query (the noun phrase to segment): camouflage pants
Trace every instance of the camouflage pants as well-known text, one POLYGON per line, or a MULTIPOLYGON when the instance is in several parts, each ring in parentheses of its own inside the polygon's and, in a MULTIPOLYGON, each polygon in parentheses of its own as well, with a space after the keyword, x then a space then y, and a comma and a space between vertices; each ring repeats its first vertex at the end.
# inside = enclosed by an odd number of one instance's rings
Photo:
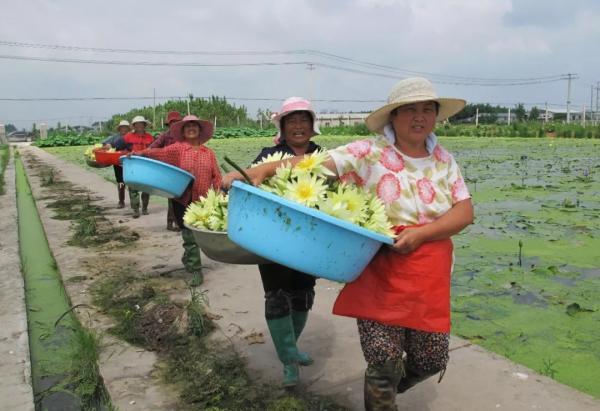
POLYGON ((365 375, 365 407, 367 411, 396 411, 395 400, 397 394, 405 391, 422 381, 441 371, 443 376, 448 360, 449 334, 443 333, 433 333, 382 324, 374 321, 358 319, 358 327, 362 350, 368 365, 365 375), (402 358, 406 352, 406 359, 402 358))

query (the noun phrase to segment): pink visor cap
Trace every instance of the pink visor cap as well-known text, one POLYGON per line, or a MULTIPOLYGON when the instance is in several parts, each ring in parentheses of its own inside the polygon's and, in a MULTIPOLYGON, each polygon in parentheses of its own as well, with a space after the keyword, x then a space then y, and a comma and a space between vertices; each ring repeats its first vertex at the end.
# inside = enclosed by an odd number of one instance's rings
POLYGON ((280 112, 271 114, 271 120, 278 130, 277 136, 275 138, 275 142, 277 143, 281 142, 281 119, 287 115, 297 111, 308 111, 311 115, 313 119, 313 130, 315 134, 321 134, 319 127, 318 127, 316 114, 309 101, 301 97, 290 97, 283 102, 280 112))

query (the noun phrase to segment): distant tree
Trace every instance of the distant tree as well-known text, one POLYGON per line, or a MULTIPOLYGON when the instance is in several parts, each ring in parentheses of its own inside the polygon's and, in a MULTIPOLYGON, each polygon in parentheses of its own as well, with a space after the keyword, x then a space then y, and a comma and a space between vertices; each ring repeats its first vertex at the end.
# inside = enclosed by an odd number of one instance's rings
POLYGON ((518 103, 515 107, 514 111, 517 121, 524 121, 526 118, 527 113, 523 103, 518 103))
MULTIPOLYGON (((228 103, 224 97, 212 96, 207 99, 195 98, 191 95, 190 108, 190 112, 204 119, 212 121, 216 118, 218 126, 236 126, 239 118, 240 125, 256 125, 256 121, 249 119, 247 114, 247 110, 245 106, 238 107, 232 104, 228 103)), ((156 124, 152 124, 154 128, 160 128, 162 125, 160 120, 165 118, 168 111, 177 111, 183 114, 187 113, 187 100, 170 100, 156 106, 156 124)), ((148 119, 152 120, 152 106, 132 109, 126 113, 116 114, 106 123, 106 128, 113 129, 119 121, 125 119, 129 121, 135 116, 141 115, 148 119)))
POLYGON ((12 124, 9 123, 5 125, 5 131, 7 134, 17 130, 16 126, 12 124))
POLYGON ((537 121, 539 118, 540 114, 540 110, 535 106, 533 107, 532 107, 529 113, 529 120, 532 121, 537 121))
MULTIPOLYGON (((493 106, 488 103, 479 103, 475 104, 469 103, 465 107, 461 112, 452 117, 452 120, 460 120, 476 116, 475 115, 478 108, 480 115, 484 113, 495 114, 502 112, 506 112, 508 110, 506 107, 498 106, 493 106)), ((492 116, 492 122, 495 121, 496 116, 492 116)))

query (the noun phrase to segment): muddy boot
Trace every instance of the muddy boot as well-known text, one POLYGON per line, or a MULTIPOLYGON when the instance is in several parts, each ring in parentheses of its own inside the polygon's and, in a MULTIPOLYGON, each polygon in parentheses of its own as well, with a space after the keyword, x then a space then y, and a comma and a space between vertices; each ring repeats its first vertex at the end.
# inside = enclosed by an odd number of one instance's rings
MULTIPOLYGON (((296 342, 299 338, 301 333, 304 328, 307 321, 308 315, 308 311, 298 311, 292 310, 292 317, 296 342)), ((313 365, 314 361, 308 353, 299 351, 298 352, 297 360, 299 365, 306 366, 313 365)))
MULTIPOLYGON (((296 340, 297 342, 306 324, 309 310, 312 308, 314 300, 315 293, 313 288, 309 288, 307 289, 300 289, 294 290, 290 293, 292 310, 291 312, 296 340)), ((298 351, 298 358, 297 358, 299 365, 306 366, 312 365, 314 362, 308 353, 298 351)))
POLYGON ((167 230, 172 231, 176 231, 174 227, 175 227, 175 218, 173 208, 172 199, 169 199, 168 202, 167 223, 167 230))
POLYGON ((133 190, 130 188, 129 190, 130 204, 133 211, 133 218, 139 218, 140 216, 139 207, 140 209, 140 198, 139 193, 137 190, 133 190))
POLYGON ((397 386, 404 375, 404 363, 400 358, 389 360, 384 363, 379 365, 369 364, 365 373, 364 392, 365 411, 397 411, 396 402, 397 386))
MULTIPOLYGON (((397 394, 403 393, 414 386, 441 371, 437 370, 428 372, 416 370, 408 367, 405 362, 404 366, 406 371, 404 376, 401 380, 397 386, 397 394)), ((438 382, 439 383, 442 379, 445 372, 444 368, 441 372, 438 382)))
POLYGON ((147 193, 142 192, 141 196, 142 204, 142 214, 146 215, 150 214, 148 212, 148 207, 150 195, 147 193))
POLYGON ((192 287, 197 287, 203 283, 203 275, 202 271, 196 271, 191 273, 191 278, 189 284, 192 287))
POLYGON ((118 196, 119 200, 117 208, 119 208, 120 209, 125 207, 125 201, 124 203, 125 197, 125 185, 122 183, 118 183, 118 196))
POLYGON ((196 243, 192 232, 188 229, 183 229, 182 234, 184 253, 182 258, 182 262, 187 272, 192 273, 192 277, 191 281, 197 283, 196 286, 202 283, 203 279, 200 252, 197 243, 196 243))
POLYGON ((297 361, 298 353, 291 314, 284 317, 266 320, 279 359, 283 365, 283 376, 282 385, 285 387, 292 387, 298 384, 299 378, 299 373, 297 361))

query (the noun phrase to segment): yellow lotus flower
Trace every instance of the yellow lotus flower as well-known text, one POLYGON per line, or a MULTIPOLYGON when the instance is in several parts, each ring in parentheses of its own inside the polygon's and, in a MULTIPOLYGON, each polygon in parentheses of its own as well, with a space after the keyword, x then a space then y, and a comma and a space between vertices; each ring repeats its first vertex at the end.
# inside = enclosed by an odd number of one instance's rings
POLYGON ((332 176, 335 174, 329 170, 324 164, 329 158, 329 157, 326 151, 317 151, 305 156, 293 167, 294 176, 299 176, 309 174, 320 176, 332 176))
POLYGON ((314 206, 323 198, 327 189, 325 181, 315 176, 307 175, 303 175, 292 181, 287 183, 285 187, 284 197, 307 206, 314 206))
POLYGON ((197 201, 189 205, 184 216, 184 222, 189 225, 199 228, 214 231, 226 231, 227 227, 227 216, 228 196, 214 190, 210 189, 205 197, 202 197, 197 201))
POLYGON ((287 159, 294 157, 293 156, 289 154, 281 152, 276 152, 272 154, 270 154, 265 157, 260 161, 252 165, 251 167, 255 167, 262 164, 279 161, 287 159))
POLYGON ((382 201, 374 194, 370 194, 370 198, 367 203, 367 217, 363 227, 389 237, 394 237, 394 232, 392 229, 393 226, 390 221, 385 211, 385 207, 382 201))
POLYGON ((343 184, 339 186, 337 191, 328 191, 326 199, 318 204, 319 210, 336 217, 359 225, 363 223, 367 215, 367 198, 362 190, 343 184))

